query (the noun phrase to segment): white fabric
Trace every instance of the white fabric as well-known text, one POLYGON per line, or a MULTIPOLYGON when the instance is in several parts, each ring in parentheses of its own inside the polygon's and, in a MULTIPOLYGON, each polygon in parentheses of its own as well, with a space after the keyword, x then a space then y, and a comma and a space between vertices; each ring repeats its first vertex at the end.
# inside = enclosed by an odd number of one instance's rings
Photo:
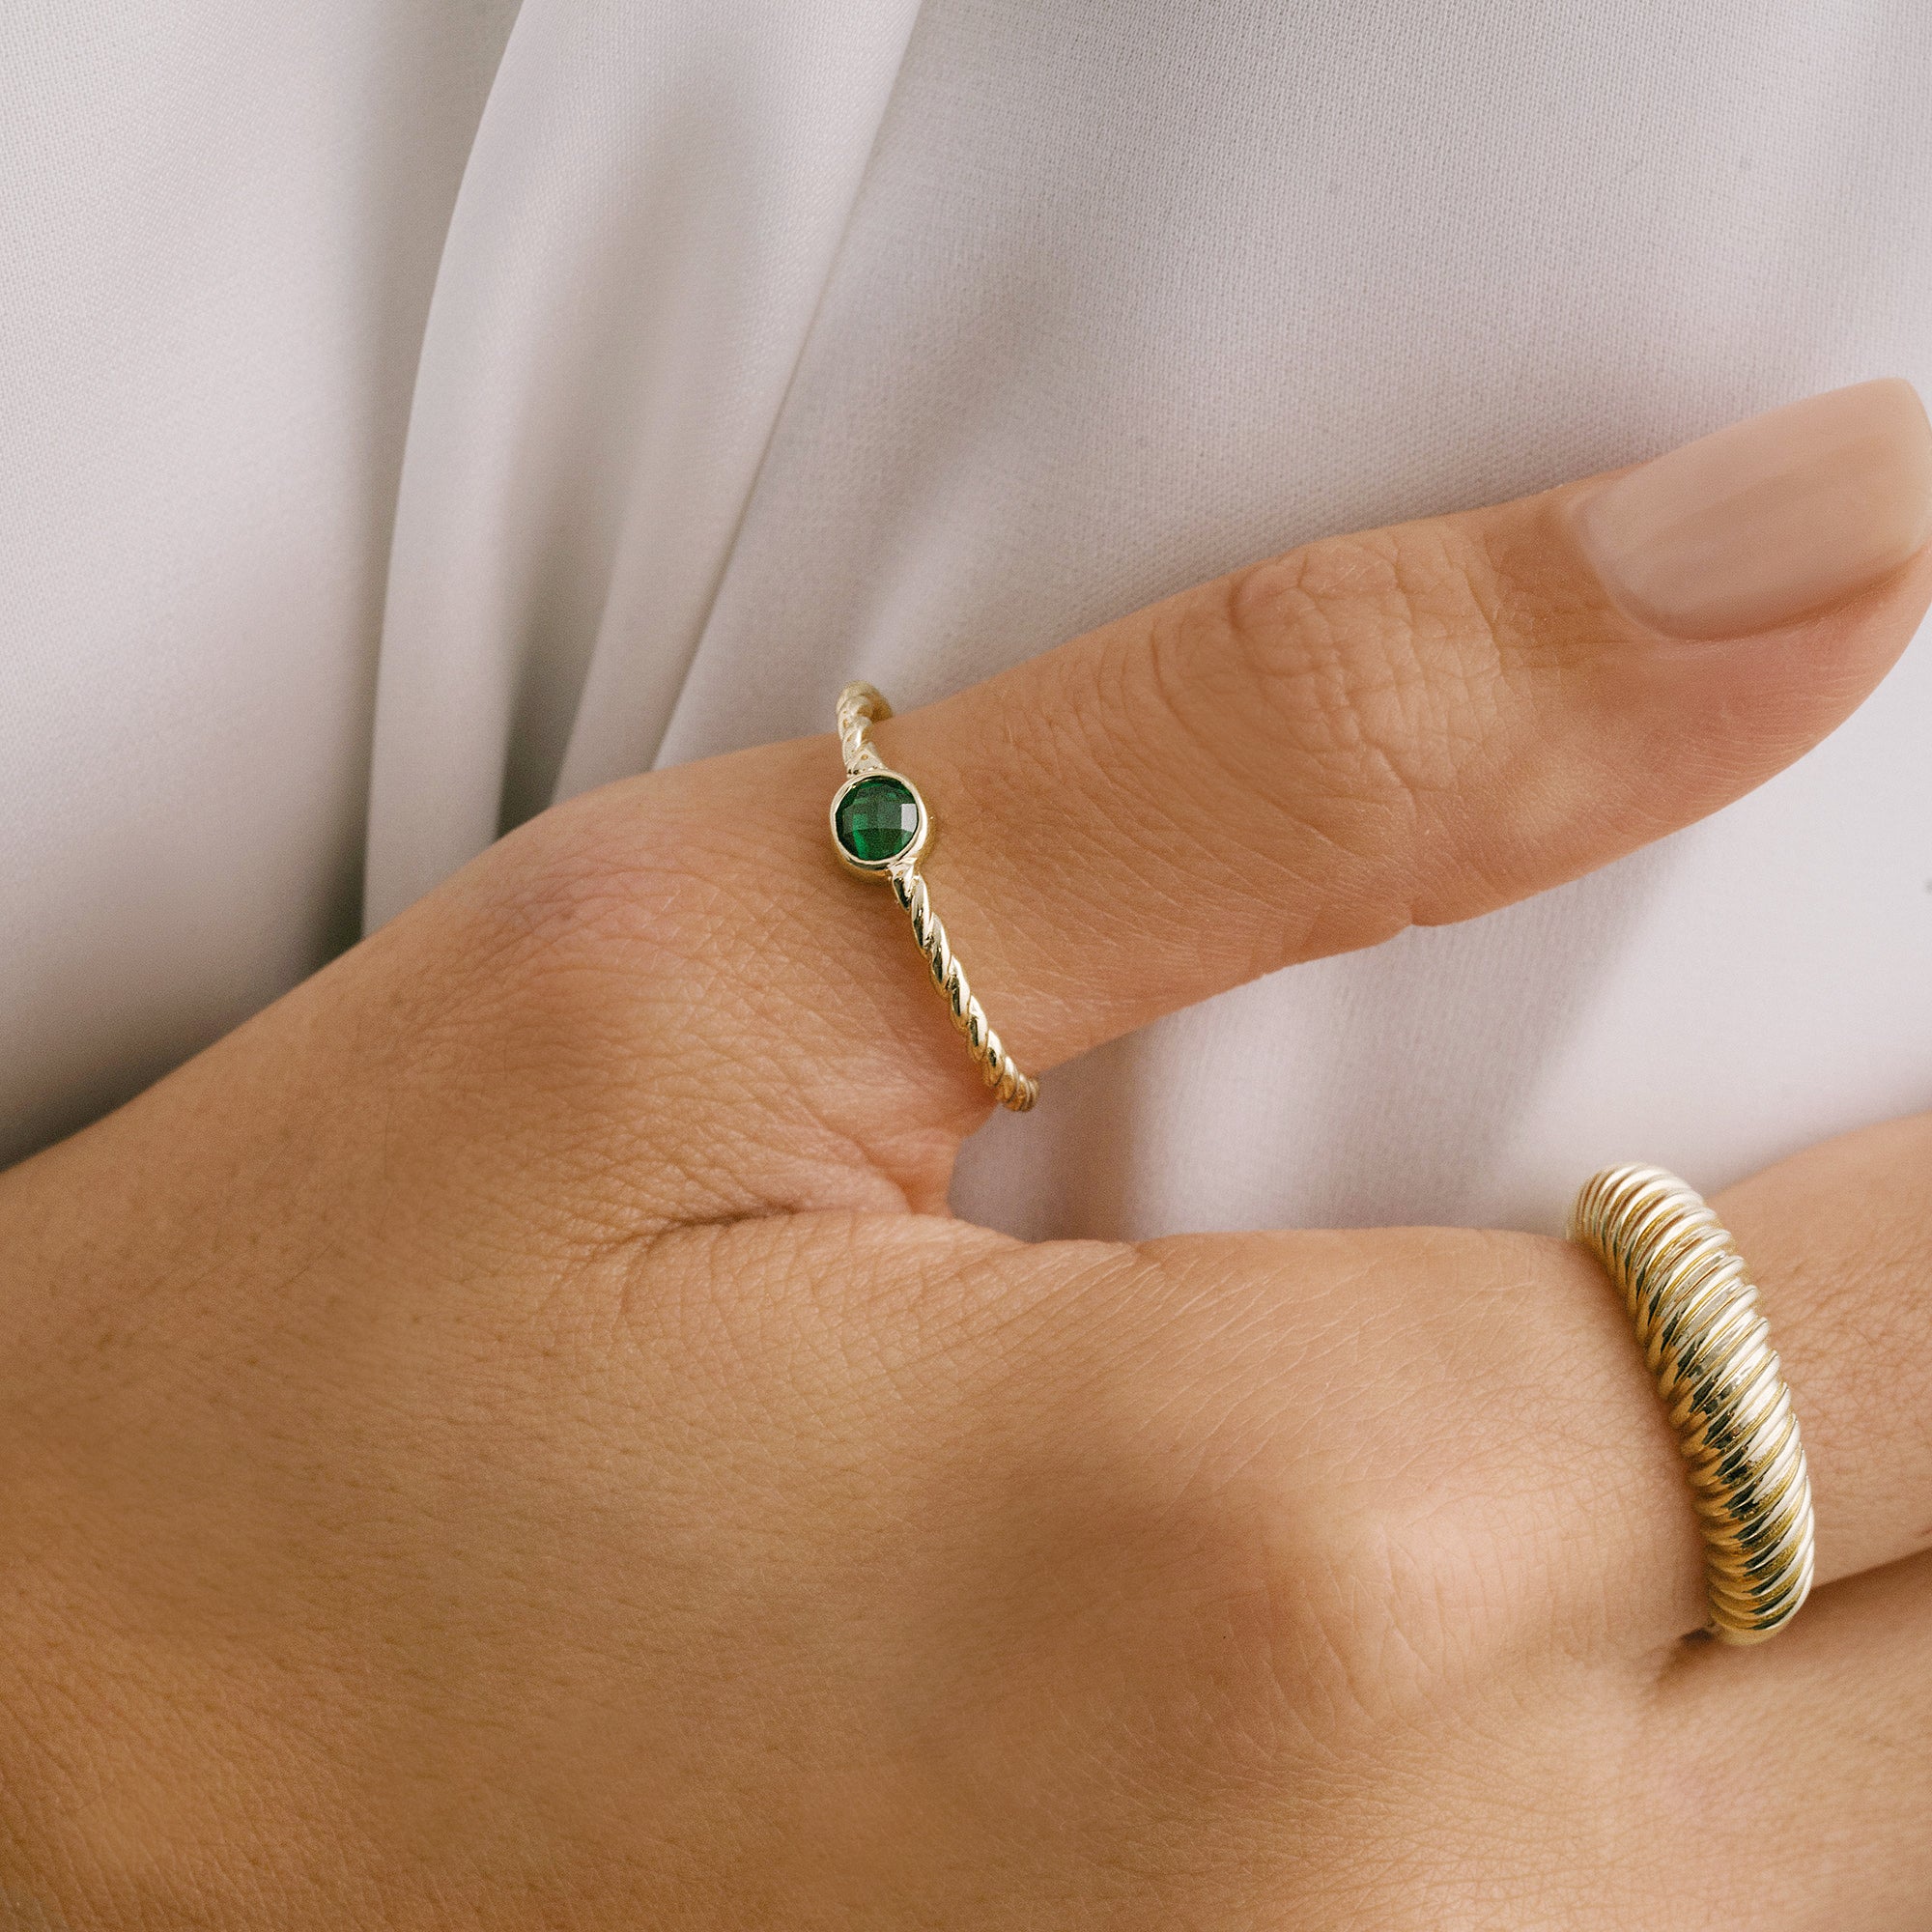
MULTIPOLYGON (((32 1, 0 18, 0 601, 1 1154, 22 1151, 139 1084, 320 962, 340 928, 367 802, 370 913, 384 918, 548 799, 644 766, 825 726, 838 684, 859 673, 915 703, 1195 579, 1308 536, 1504 497, 1653 451, 1754 409, 1884 372, 1932 383, 1932 16, 1918 0, 1623 0, 1580 10, 1531 0, 526 0, 492 85, 506 13, 464 0, 32 1)), ((1714 1186, 1817 1136, 1932 1100, 1932 652, 1920 646, 1837 738, 1747 802, 1607 873, 1488 920, 1275 976, 1059 1072, 1034 1117, 1000 1120, 969 1149, 956 1196, 963 1209, 1031 1234, 1420 1219, 1549 1226, 1578 1178, 1606 1158, 1661 1159, 1714 1186)))

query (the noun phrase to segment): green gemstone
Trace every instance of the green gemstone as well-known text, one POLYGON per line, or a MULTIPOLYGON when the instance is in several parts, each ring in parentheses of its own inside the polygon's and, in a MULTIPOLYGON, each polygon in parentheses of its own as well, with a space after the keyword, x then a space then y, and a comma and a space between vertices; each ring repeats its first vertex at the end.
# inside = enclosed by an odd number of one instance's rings
POLYGON ((864 863, 876 864, 895 858, 911 844, 919 829, 920 808, 910 788, 897 779, 875 775, 851 785, 838 804, 836 823, 838 841, 848 854, 864 863))

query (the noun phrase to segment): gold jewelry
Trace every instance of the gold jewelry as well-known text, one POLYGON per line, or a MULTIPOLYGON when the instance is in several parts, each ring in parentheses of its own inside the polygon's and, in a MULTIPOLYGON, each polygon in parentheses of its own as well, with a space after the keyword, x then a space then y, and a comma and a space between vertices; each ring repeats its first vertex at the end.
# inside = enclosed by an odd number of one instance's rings
POLYGON ((854 681, 841 692, 838 706, 838 725, 847 777, 831 803, 830 821, 833 845, 841 863, 856 874, 886 879, 910 917, 914 938, 925 957, 934 982, 984 1080, 1002 1104, 1018 1113, 1032 1108, 1037 1096, 1037 1082, 1016 1067, 970 989, 918 867, 930 841, 933 825, 923 800, 910 780, 887 767, 869 740, 870 727, 894 715, 888 701, 869 684, 854 681))
POLYGON ((1731 1645, 1761 1642, 1784 1627, 1803 1605, 1814 1577, 1814 1527, 1807 1469, 1797 1422, 1752 1281, 1732 1238, 1701 1198, 1682 1180, 1656 1167, 1631 1165, 1604 1171, 1584 1184, 1572 1209, 1568 1234, 1600 1259, 1621 1293, 1678 1437, 1705 1541, 1711 1633, 1731 1645))

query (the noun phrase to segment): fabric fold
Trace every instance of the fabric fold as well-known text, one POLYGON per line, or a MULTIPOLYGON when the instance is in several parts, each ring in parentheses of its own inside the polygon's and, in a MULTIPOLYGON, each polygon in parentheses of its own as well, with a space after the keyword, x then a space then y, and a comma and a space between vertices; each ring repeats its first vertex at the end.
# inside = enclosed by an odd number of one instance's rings
POLYGON ((648 766, 699 636, 843 233, 920 6, 913 0, 711 0, 704 8, 526 0, 485 111, 449 230, 415 389, 391 559, 374 739, 365 923, 378 926, 550 798, 648 766))

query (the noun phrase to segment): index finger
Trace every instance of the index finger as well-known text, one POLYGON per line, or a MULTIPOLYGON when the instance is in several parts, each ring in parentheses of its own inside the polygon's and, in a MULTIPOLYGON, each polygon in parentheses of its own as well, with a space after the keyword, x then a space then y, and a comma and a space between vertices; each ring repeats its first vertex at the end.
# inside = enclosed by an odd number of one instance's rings
MULTIPOLYGON (((1885 381, 1791 405, 1622 475, 1476 511, 1319 542, 1141 611, 877 731, 880 753, 923 791, 938 833, 923 872, 975 989, 1022 1067, 1040 1070, 1164 1013, 1287 964, 1485 912, 1595 867, 1739 796, 1800 754, 1856 707, 1913 634, 1932 591, 1932 428, 1909 384, 1885 381)), ((732 1149, 729 1199, 850 1206, 841 1182, 801 1178, 801 1161, 882 1168, 917 1203, 942 1199, 952 1147, 988 1104, 886 894, 840 873, 827 848, 824 812, 844 773, 829 741, 749 752, 614 788, 556 814, 572 844, 561 898, 626 936, 623 1032, 642 1085, 682 1065, 734 1068, 729 1082, 700 1082, 677 1127, 679 1171, 702 1170, 711 1137, 732 1149)), ((721 1183, 709 1177, 692 1198, 716 1212, 721 1183)))

